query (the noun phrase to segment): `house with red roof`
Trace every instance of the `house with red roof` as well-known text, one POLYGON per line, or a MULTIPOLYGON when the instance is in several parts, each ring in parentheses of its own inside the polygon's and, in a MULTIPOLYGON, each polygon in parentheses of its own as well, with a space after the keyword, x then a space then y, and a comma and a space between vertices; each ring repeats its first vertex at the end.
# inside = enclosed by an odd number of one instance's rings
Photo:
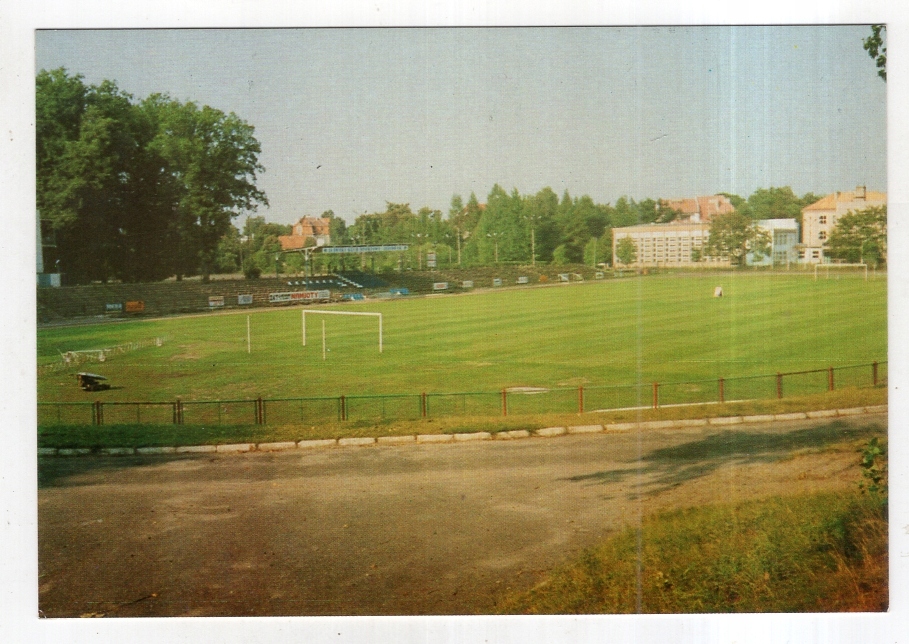
POLYGON ((711 195, 691 198, 671 199, 660 199, 661 206, 680 212, 676 220, 694 223, 709 223, 713 217, 734 212, 735 208, 729 199, 722 195, 711 195))
POLYGON ((283 235, 278 238, 283 250, 296 250, 304 248, 308 245, 323 246, 330 244, 330 218, 318 218, 305 216, 293 225, 291 235, 283 235), (314 244, 308 243, 310 239, 314 240, 314 244))

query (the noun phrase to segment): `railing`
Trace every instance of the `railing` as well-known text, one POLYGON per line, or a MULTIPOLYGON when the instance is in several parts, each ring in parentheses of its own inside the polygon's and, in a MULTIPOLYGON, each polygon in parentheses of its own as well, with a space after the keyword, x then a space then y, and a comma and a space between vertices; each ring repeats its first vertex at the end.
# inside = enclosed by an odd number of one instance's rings
POLYGON ((58 425, 98 425, 113 424, 270 425, 317 423, 330 419, 340 421, 407 420, 434 417, 500 416, 601 411, 695 405, 719 404, 736 401, 776 399, 834 390, 838 388, 879 386, 887 382, 887 361, 865 364, 753 376, 690 381, 554 388, 518 388, 481 392, 358 395, 311 397, 198 401, 134 401, 38 402, 38 424, 43 426, 58 425))

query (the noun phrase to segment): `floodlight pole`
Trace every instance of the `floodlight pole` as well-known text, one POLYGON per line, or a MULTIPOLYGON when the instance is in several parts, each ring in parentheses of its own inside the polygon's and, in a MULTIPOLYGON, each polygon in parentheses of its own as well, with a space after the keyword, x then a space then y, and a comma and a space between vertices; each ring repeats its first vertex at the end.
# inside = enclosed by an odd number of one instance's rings
POLYGON ((251 344, 250 321, 250 317, 248 314, 247 319, 247 351, 249 355, 251 352, 251 344))
POLYGON ((326 359, 326 339, 325 322, 323 318, 322 323, 322 349, 323 361, 327 360, 326 359))

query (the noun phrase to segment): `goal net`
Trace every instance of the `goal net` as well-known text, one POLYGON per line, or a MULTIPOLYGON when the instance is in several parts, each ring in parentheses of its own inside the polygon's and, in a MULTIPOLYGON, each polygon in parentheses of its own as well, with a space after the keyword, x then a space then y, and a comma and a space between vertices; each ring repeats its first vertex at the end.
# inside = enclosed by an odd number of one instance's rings
POLYGON ((864 263, 823 263, 814 265, 814 279, 818 280, 820 275, 826 279, 835 278, 842 276, 862 276, 867 282, 868 276, 868 266, 864 263))
POLYGON ((307 346, 306 315, 334 315, 375 317, 378 318, 378 344, 379 352, 383 353, 383 322, 382 313, 370 312, 337 311, 331 310, 309 310, 303 309, 301 312, 302 324, 302 330, 301 328, 303 346, 307 346))

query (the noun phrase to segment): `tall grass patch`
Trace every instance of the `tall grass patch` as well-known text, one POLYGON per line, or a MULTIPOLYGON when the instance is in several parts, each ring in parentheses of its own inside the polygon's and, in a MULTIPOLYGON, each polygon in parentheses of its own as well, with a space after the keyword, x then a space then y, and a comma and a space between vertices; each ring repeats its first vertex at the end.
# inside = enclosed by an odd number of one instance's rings
POLYGON ((542 614, 884 611, 888 604, 887 549, 887 522, 880 504, 868 495, 858 493, 816 494, 678 510, 645 518, 639 527, 630 527, 550 574, 546 580, 527 592, 507 597, 500 606, 501 613, 542 614))

